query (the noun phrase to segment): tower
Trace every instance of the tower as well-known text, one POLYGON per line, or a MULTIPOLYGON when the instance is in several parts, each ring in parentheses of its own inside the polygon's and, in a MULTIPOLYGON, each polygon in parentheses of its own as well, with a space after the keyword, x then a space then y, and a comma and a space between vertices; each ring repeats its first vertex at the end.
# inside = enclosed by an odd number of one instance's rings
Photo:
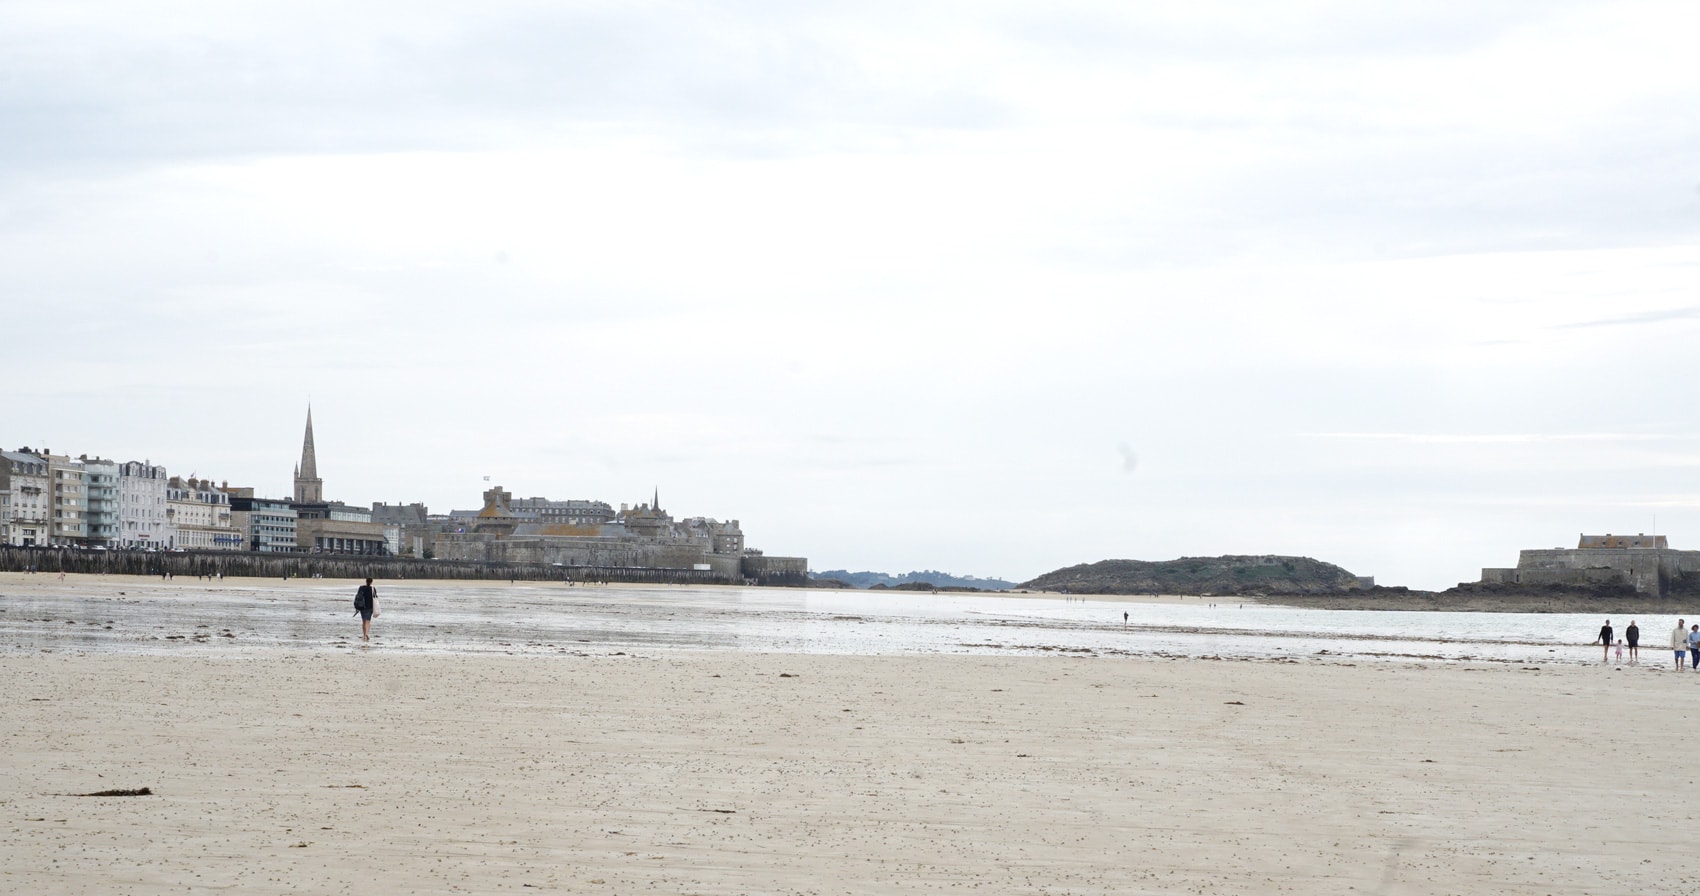
POLYGON ((294 502, 300 504, 310 504, 323 503, 322 481, 318 476, 316 468, 316 458, 310 406, 308 412, 301 460, 295 471, 294 480, 294 502))

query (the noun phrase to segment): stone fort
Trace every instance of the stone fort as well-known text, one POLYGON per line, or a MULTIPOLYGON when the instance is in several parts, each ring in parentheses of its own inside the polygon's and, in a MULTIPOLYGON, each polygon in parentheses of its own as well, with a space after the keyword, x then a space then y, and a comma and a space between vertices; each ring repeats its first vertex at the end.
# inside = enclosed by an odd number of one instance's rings
POLYGON ((1581 534, 1576 548, 1533 549, 1520 551, 1517 567, 1511 568, 1483 568, 1481 581, 1485 584, 1541 586, 1628 586, 1638 593, 1661 598, 1675 591, 1689 592, 1700 586, 1700 551, 1671 550, 1664 535, 1591 535, 1581 534))

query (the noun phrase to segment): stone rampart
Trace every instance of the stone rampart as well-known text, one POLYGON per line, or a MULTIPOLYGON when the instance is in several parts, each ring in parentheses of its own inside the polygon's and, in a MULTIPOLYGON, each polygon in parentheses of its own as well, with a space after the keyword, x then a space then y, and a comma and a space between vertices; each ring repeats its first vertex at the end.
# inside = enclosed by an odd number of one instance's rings
POLYGON ((808 581, 807 558, 797 557, 783 557, 760 555, 750 555, 742 558, 741 568, 744 577, 763 585, 806 585, 808 581))
POLYGON ((1640 593, 1658 597, 1665 596, 1672 582, 1684 576, 1700 574, 1700 551, 1680 551, 1665 549, 1620 548, 1579 548, 1575 549, 1534 549, 1521 551, 1517 568, 1484 568, 1481 581, 1490 584, 1517 584, 1535 586, 1562 585, 1628 585, 1640 593))
POLYGON ((517 563, 559 567, 611 567, 690 571, 716 581, 735 583, 743 580, 738 556, 706 553, 707 539, 658 540, 623 537, 603 537, 499 536, 457 533, 437 536, 433 552, 440 559, 494 563, 517 563))

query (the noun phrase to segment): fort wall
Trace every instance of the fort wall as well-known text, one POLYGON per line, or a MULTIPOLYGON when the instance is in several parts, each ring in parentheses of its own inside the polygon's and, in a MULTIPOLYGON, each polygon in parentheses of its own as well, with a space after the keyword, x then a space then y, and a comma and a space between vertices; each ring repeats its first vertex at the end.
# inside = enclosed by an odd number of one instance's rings
POLYGON ((744 577, 764 585, 797 585, 806 584, 808 580, 807 558, 797 557, 783 557, 759 555, 749 555, 742 558, 741 566, 744 577))
POLYGON ((1533 549, 1521 551, 1516 568, 1483 568, 1481 581, 1490 584, 1540 586, 1561 585, 1627 585, 1639 593, 1664 598, 1674 583, 1687 577, 1700 577, 1700 551, 1684 551, 1656 548, 1620 548, 1533 549))

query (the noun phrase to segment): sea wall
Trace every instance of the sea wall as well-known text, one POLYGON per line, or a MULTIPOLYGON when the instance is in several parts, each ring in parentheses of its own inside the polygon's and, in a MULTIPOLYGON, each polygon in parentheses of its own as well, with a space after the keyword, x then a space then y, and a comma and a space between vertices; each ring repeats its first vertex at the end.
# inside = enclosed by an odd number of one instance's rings
POLYGON ((503 564, 527 564, 551 567, 639 568, 684 570, 710 574, 712 580, 733 583, 743 581, 740 555, 707 553, 707 539, 673 541, 609 537, 496 536, 485 534, 454 534, 437 536, 433 551, 440 561, 468 561, 503 564))
POLYGON ((1523 549, 1516 568, 1484 568, 1481 582, 1491 584, 1542 586, 1555 585, 1628 585, 1641 594, 1662 597, 1668 593, 1673 582, 1700 575, 1700 551, 1678 551, 1666 549, 1611 548, 1523 549))
POLYGON ((584 564, 555 566, 551 564, 486 562, 475 560, 424 559, 320 554, 287 554, 221 551, 108 551, 0 546, 0 570, 128 575, 173 576, 217 575, 262 578, 313 577, 352 579, 371 577, 382 580, 425 579, 521 580, 685 584, 717 584, 743 580, 737 574, 713 569, 633 567, 584 564))
POLYGON ((808 581, 807 557, 783 557, 759 555, 743 556, 741 567, 743 576, 759 584, 768 585, 806 585, 808 581))

